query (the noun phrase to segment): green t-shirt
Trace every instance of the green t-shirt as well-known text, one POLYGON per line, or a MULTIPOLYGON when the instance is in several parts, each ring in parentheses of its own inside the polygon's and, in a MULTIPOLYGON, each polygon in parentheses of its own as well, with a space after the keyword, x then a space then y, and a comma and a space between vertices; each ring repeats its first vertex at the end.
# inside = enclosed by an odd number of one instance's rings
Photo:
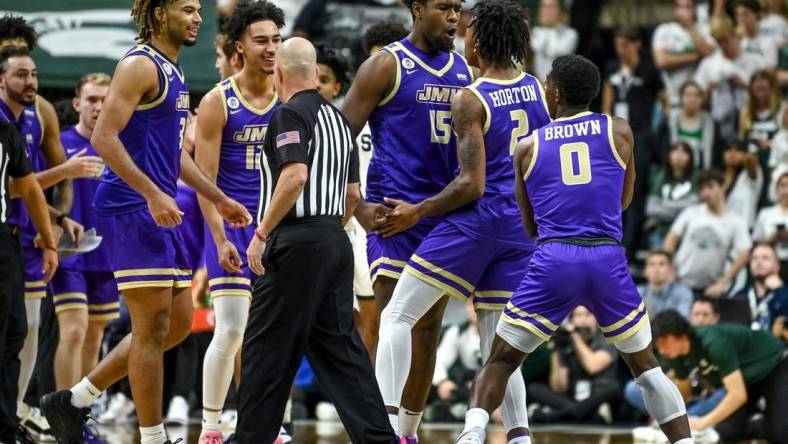
POLYGON ((748 326, 728 324, 695 327, 689 354, 675 359, 660 358, 662 367, 668 371, 674 371, 677 379, 686 379, 699 373, 714 386, 722 386, 722 379, 738 369, 742 371, 745 384, 749 385, 761 381, 774 369, 781 359, 783 348, 781 341, 769 332, 751 330, 748 326))

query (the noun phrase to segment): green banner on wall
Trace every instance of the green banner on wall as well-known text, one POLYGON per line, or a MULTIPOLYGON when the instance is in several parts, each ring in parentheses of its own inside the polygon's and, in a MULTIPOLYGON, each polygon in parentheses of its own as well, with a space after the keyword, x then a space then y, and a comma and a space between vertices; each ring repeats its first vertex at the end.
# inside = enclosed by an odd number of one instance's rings
MULTIPOLYGON (((24 16, 34 27, 40 36, 33 55, 38 67, 40 85, 46 87, 72 87, 83 74, 89 72, 101 72, 112 73, 118 59, 133 45, 137 30, 130 16, 133 0, 0 0, 0 14, 11 13, 24 16)), ((185 47, 181 50, 179 61, 186 73, 188 83, 192 92, 206 92, 220 79, 214 67, 215 53, 213 47, 213 39, 217 32, 215 1, 203 0, 202 16, 203 20, 196 45, 192 47, 185 47)))

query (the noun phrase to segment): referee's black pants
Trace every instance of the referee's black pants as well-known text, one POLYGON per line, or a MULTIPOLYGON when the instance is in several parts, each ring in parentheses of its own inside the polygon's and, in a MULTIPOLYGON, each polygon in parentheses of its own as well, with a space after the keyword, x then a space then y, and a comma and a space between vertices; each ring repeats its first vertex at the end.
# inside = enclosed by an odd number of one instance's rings
POLYGON ((8 225, 0 223, 0 442, 14 443, 17 438, 17 424, 16 407, 20 366, 19 354, 22 348, 27 331, 27 323, 24 300, 24 269, 22 257, 22 252, 18 236, 12 233, 8 225))
POLYGON ((301 219, 297 223, 280 227, 273 234, 263 255, 263 264, 267 272, 255 282, 249 320, 246 328, 242 352, 241 386, 239 393, 239 415, 236 432, 236 442, 248 444, 269 444, 277 438, 291 386, 300 363, 305 354, 330 400, 334 403, 353 444, 399 443, 390 426, 369 357, 353 323, 353 255, 351 246, 338 218, 314 217, 301 219))

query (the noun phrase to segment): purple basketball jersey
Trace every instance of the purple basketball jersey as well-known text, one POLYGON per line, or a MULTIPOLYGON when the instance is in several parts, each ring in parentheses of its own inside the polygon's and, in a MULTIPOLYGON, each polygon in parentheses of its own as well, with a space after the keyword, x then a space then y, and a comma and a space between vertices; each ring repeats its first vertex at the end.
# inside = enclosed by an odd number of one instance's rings
POLYGON ((570 117, 560 118, 534 132, 534 144, 532 161, 524 175, 529 199, 533 208, 539 239, 576 237, 581 238, 611 238, 620 242, 622 238, 621 202, 626 165, 620 158, 614 146, 612 130, 612 119, 608 116, 587 111, 570 117))
POLYGON ((226 120, 222 134, 217 178, 216 182, 219 188, 229 196, 244 205, 251 214, 257 214, 260 197, 260 170, 263 142, 271 116, 280 104, 276 95, 265 109, 256 109, 244 99, 233 78, 230 77, 219 84, 225 109, 226 120))
POLYGON ((520 242, 526 242, 533 245, 533 241, 526 236, 521 225, 520 213, 514 195, 514 171, 512 165, 512 155, 519 140, 528 136, 535 130, 549 123, 550 119, 542 88, 537 79, 524 73, 511 80, 503 80, 480 78, 467 88, 483 103, 486 116, 484 127, 485 170, 486 176, 484 195, 476 201, 448 215, 446 220, 468 234, 481 234, 491 238, 520 242))
MULTIPOLYGON (((46 169, 47 165, 40 150, 40 146, 43 139, 43 124, 38 107, 38 98, 35 104, 23 108, 18 120, 14 115, 6 103, 0 100, 0 120, 8 122, 12 124, 16 127, 25 143, 25 151, 27 156, 30 161, 33 172, 39 172, 46 169)), ((20 198, 11 199, 12 211, 7 223, 18 226, 23 228, 31 225, 29 216, 25 207, 20 198)))
MULTIPOLYGON (((159 95, 153 102, 138 105, 119 137, 135 164, 139 168, 165 193, 175 198, 177 189, 176 183, 180 172, 180 157, 189 108, 189 93, 183 72, 180 66, 150 44, 140 44, 128 51, 123 58, 134 57, 146 57, 154 62, 157 68, 159 84, 159 95)), ((108 167, 104 172, 94 200, 94 207, 103 214, 124 214, 147 208, 145 199, 135 191, 108 167)))
POLYGON ((398 198, 411 202, 418 202, 439 193, 453 178, 458 164, 456 154, 456 141, 451 128, 451 98, 463 87, 469 85, 472 79, 472 73, 463 57, 455 52, 441 52, 432 56, 418 50, 407 38, 384 47, 397 59, 396 83, 392 91, 384 98, 370 117, 369 122, 374 150, 367 174, 366 193, 367 201, 382 202, 384 197, 398 198))

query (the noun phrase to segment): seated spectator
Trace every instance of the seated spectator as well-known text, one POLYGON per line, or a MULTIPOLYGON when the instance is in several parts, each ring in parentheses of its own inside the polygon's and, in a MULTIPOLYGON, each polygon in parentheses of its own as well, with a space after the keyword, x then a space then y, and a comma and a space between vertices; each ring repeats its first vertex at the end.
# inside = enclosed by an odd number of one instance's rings
POLYGON ((781 48, 788 44, 788 22, 785 17, 788 12, 784 0, 764 0, 765 9, 764 14, 759 23, 759 34, 771 38, 777 48, 781 48))
POLYGON ((713 427, 718 431, 721 439, 728 442, 765 437, 770 443, 788 443, 788 402, 788 360, 784 356, 783 343, 767 332, 752 330, 745 326, 727 324, 693 327, 677 312, 669 310, 658 314, 652 321, 653 338, 664 370, 674 375, 677 386, 684 395, 690 392, 690 375, 701 373, 716 386, 724 386, 726 393, 717 406, 706 415, 699 417, 690 417, 690 427, 694 430, 701 430, 713 427), (757 405, 762 397, 765 401, 763 430, 753 433, 747 425, 750 414, 757 412, 757 405))
POLYGON ((675 108, 679 106, 679 90, 684 83, 693 78, 698 62, 714 52, 714 44, 707 35, 702 35, 696 22, 695 6, 693 0, 675 0, 674 17, 675 21, 661 24, 655 29, 652 40, 653 59, 656 67, 662 71, 664 84, 672 107, 675 108))
POLYGON ((694 167, 706 169, 713 167, 722 167, 722 155, 724 144, 717 124, 709 113, 703 109, 705 92, 695 81, 687 81, 680 89, 680 108, 672 110, 662 129, 662 146, 673 146, 681 141, 687 143, 692 150, 694 167))
POLYGON ((764 60, 766 68, 773 69, 777 66, 778 58, 777 47, 773 38, 760 32, 760 17, 762 6, 760 0, 737 0, 735 10, 735 14, 737 30, 742 37, 740 41, 740 47, 744 53, 751 53, 756 55, 764 60))
MULTIPOLYGON (((658 99, 663 102, 663 109, 668 110, 669 106, 659 71, 647 59, 641 60, 640 53, 642 44, 639 32, 636 28, 622 28, 617 31, 615 39, 617 62, 608 69, 602 92, 602 112, 628 120, 635 138, 638 142, 638 148, 635 152, 635 164, 636 176, 648 177, 652 162, 660 157, 657 150, 652 129, 654 102, 658 99)), ((646 200, 649 193, 649 182, 645 180, 635 182, 634 194, 631 205, 624 215, 624 247, 630 254, 640 248, 645 215, 646 200)))
POLYGON ((715 304, 715 300, 702 296, 694 300, 691 307, 689 320, 691 325, 695 326, 712 325, 719 324, 720 316, 715 304))
POLYGON ((656 250, 661 249, 665 238, 672 224, 681 212, 689 206, 698 203, 699 199, 695 182, 695 169, 692 150, 686 142, 679 142, 671 146, 662 167, 651 174, 650 194, 646 204, 646 215, 649 225, 653 226, 651 249, 656 250))
POLYGON ((746 299, 749 303, 752 329, 769 331, 779 338, 783 337, 786 317, 788 317, 788 288, 784 287, 779 275, 780 267, 774 248, 765 242, 755 245, 750 258, 750 274, 752 283, 736 295, 736 298, 746 299))
POLYGON ((764 205, 767 200, 767 188, 769 180, 769 167, 773 141, 780 128, 782 117, 781 113, 782 95, 779 89, 776 78, 773 74, 765 70, 755 72, 749 83, 747 105, 741 111, 739 122, 739 137, 748 152, 756 154, 760 165, 766 179, 760 193, 759 202, 764 205))
POLYGON ((639 291, 651 316, 667 309, 673 309, 688 318, 693 298, 692 291, 686 286, 676 281, 670 254, 664 251, 650 251, 647 257, 645 268, 646 285, 640 287, 639 291))
POLYGON ((578 32, 564 23, 564 14, 561 1, 557 0, 541 0, 539 8, 538 25, 533 27, 531 31, 530 45, 533 52, 533 73, 540 81, 545 82, 547 75, 551 70, 552 62, 555 58, 564 55, 574 54, 578 44, 578 32))
POLYGON ((720 126, 721 134, 727 146, 737 143, 738 137, 737 127, 740 109, 744 107, 747 97, 746 89, 752 75, 756 71, 765 68, 766 64, 763 58, 756 54, 742 51, 731 20, 725 16, 713 18, 711 22, 711 32, 718 44, 719 48, 714 54, 704 59, 699 66, 694 79, 707 93, 711 100, 711 113, 714 119, 720 126))
POLYGON ((727 191, 727 205, 730 210, 744 219, 749 230, 754 227, 763 181, 763 174, 756 155, 748 153, 734 144, 724 152, 725 174, 725 187, 727 191))
POLYGON ((778 258, 782 265, 780 275, 785 281, 788 268, 788 228, 788 172, 784 172, 777 180, 776 184, 778 203, 774 206, 763 208, 759 213, 755 226, 753 234, 753 240, 757 242, 764 242, 774 247, 778 258))
MULTIPOLYGON (((711 385, 701 374, 691 375, 691 389, 688 394, 684 394, 688 417, 701 417, 711 412, 725 395, 725 389, 711 385)), ((716 310, 715 301, 705 297, 700 297, 692 303, 690 319, 690 324, 694 327, 718 324, 720 316, 716 310)), ((629 380, 625 387, 624 396, 628 403, 644 413, 648 414, 642 392, 635 380, 629 380)), ((652 316, 658 314, 650 312, 652 316)))
POLYGON ((784 102, 780 128, 773 139, 770 152, 769 165, 770 180, 769 191, 769 201, 774 202, 778 202, 778 197, 776 193, 777 187, 777 182, 780 177, 788 171, 788 112, 784 112, 787 107, 784 102))
POLYGON ((752 244, 745 221, 738 215, 728 209, 725 202, 724 177, 718 170, 708 170, 698 173, 697 182, 702 203, 688 207, 682 212, 671 227, 665 242, 664 250, 674 255, 674 262, 679 281, 692 288, 696 295, 704 294, 713 297, 719 297, 730 291, 740 270, 747 264, 750 249, 752 244))
POLYGON ((608 413, 610 407, 599 409, 606 403, 610 403, 619 398, 621 389, 617 379, 615 363, 618 355, 614 346, 605 341, 593 314, 584 307, 579 305, 572 313, 566 322, 549 343, 552 349, 549 386, 542 383, 533 383, 528 386, 529 401, 541 405, 532 416, 533 422, 552 422, 566 420, 594 420, 600 417, 608 422, 613 419, 608 413))
POLYGON ((324 100, 338 107, 337 99, 343 88, 349 86, 350 67, 346 59, 337 52, 318 43, 316 44, 317 56, 317 64, 319 72, 318 79, 318 91, 324 100))

